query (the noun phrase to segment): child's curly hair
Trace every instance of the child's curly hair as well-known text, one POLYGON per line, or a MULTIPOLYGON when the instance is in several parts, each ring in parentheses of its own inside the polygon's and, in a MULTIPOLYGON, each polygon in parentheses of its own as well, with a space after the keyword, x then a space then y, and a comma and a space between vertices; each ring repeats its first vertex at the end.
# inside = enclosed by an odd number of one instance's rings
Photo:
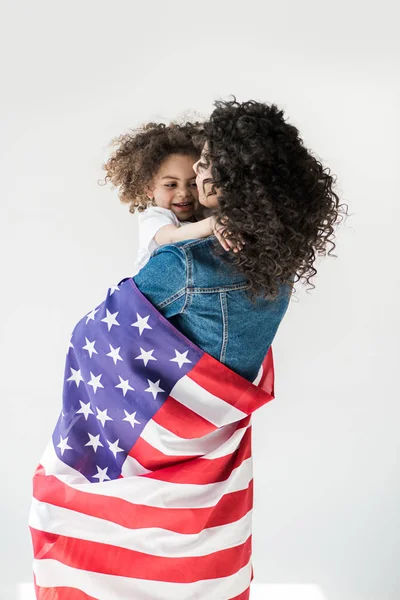
POLYGON ((106 172, 104 183, 110 182, 119 189, 119 197, 121 202, 129 204, 130 213, 134 213, 136 209, 141 212, 154 202, 147 197, 146 190, 157 173, 163 161, 172 154, 188 155, 197 160, 201 150, 195 143, 194 138, 200 127, 200 122, 191 123, 187 122, 181 124, 174 122, 168 125, 161 123, 149 123, 116 138, 113 143, 116 149, 103 167, 106 172))
POLYGON ((313 287, 309 280, 317 273, 314 263, 317 255, 331 254, 334 248, 334 227, 347 213, 347 206, 339 203, 339 199, 334 190, 335 179, 325 167, 305 148, 296 128, 285 121, 283 112, 277 106, 251 101, 240 104, 235 100, 226 102, 217 101, 209 121, 205 123, 201 134, 207 145, 208 151, 199 166, 207 168, 211 163, 212 185, 211 193, 218 191, 219 206, 216 214, 217 222, 226 227, 224 236, 237 242, 243 239, 246 243, 240 252, 228 255, 236 268, 249 279, 251 298, 260 292, 265 296, 273 298, 278 294, 280 284, 288 284, 292 289, 294 281, 304 280, 313 287))

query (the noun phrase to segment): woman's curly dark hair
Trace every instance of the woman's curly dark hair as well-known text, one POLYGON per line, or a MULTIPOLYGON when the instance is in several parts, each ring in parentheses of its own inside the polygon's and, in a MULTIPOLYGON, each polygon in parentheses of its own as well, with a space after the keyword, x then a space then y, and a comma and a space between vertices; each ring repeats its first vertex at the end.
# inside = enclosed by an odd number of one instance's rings
POLYGON ((149 123, 116 138, 113 142, 115 150, 103 168, 106 172, 104 183, 110 182, 119 189, 118 194, 121 202, 129 204, 130 213, 134 213, 136 209, 141 212, 154 203, 146 196, 146 190, 157 173, 163 161, 172 154, 189 155, 196 161, 200 153, 199 146, 194 143, 195 135, 199 131, 200 123, 171 123, 167 125, 163 123, 149 123))
POLYGON ((347 206, 341 204, 334 190, 335 178, 305 147, 297 129, 285 121, 283 111, 276 106, 252 101, 238 103, 235 98, 230 102, 217 101, 209 121, 204 124, 201 134, 208 146, 199 168, 211 166, 212 193, 218 193, 219 206, 216 210, 217 222, 226 227, 224 236, 238 243, 241 239, 246 243, 238 254, 228 254, 236 269, 243 273, 249 281, 251 298, 258 294, 272 298, 277 296, 280 284, 289 284, 290 288, 301 278, 313 287, 309 280, 317 273, 314 263, 317 255, 330 255, 334 248, 334 227, 347 213, 347 206))

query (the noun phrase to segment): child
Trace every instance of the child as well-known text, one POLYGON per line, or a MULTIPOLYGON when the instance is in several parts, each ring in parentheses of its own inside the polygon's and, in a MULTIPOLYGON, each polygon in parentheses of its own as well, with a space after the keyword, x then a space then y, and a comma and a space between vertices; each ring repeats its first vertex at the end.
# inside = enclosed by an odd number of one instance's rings
POLYGON ((121 201, 130 205, 130 212, 139 211, 139 250, 134 275, 146 264, 154 250, 162 245, 189 239, 205 238, 214 233, 215 219, 211 216, 206 218, 202 208, 199 204, 196 183, 196 176, 193 170, 193 165, 199 158, 200 153, 194 144, 194 138, 200 127, 198 123, 181 125, 173 124, 167 125, 151 123, 140 129, 119 137, 116 141, 116 150, 103 168, 107 171, 105 181, 110 181, 119 188, 119 196, 121 201))

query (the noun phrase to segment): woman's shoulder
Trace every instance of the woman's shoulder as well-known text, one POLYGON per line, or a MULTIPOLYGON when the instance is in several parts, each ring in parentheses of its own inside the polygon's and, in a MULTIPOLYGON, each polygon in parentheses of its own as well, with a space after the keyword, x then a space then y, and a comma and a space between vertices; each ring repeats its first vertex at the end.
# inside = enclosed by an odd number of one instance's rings
POLYGON ((180 268, 186 267, 187 255, 183 246, 187 243, 185 241, 167 244, 157 247, 152 253, 150 259, 153 259, 154 257, 158 257, 158 263, 165 262, 169 262, 182 267, 180 268))
POLYGON ((206 262, 210 262, 214 260, 215 256, 213 249, 215 248, 212 237, 211 235, 209 238, 199 239, 185 240, 161 246, 153 252, 152 256, 164 254, 172 254, 186 261, 203 259, 206 262))
POLYGON ((211 235, 209 238, 189 240, 185 240, 161 246, 153 251, 151 258, 158 257, 158 264, 165 263, 166 266, 173 265, 180 270, 184 269, 188 275, 188 279, 192 279, 193 271, 203 272, 203 279, 209 280, 212 272, 216 267, 213 241, 211 235))
POLYGON ((184 265, 187 275, 188 284, 192 287, 205 288, 219 288, 223 287, 230 288, 238 284, 242 285, 246 283, 245 277, 235 269, 228 255, 219 250, 219 244, 214 235, 203 239, 187 240, 163 246, 156 250, 153 255, 164 253, 168 253, 178 258, 184 265))

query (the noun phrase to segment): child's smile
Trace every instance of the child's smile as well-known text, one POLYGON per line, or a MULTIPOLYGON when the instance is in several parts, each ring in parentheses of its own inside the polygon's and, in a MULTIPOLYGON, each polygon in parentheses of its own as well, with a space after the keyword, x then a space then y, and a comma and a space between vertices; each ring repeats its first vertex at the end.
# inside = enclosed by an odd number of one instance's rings
POLYGON ((149 193, 154 200, 157 206, 171 210, 176 215, 179 220, 184 221, 193 217, 198 207, 198 193, 193 168, 194 156, 175 154, 168 157, 162 164, 155 178, 153 187, 149 193))

